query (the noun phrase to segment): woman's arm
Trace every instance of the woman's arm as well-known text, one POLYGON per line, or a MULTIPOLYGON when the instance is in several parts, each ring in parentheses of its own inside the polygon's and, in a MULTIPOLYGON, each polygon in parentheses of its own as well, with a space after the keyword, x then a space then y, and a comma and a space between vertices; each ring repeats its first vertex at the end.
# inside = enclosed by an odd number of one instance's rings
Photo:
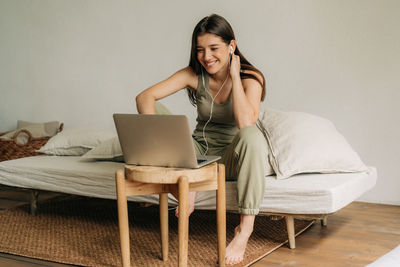
POLYGON ((155 101, 163 98, 175 93, 180 90, 188 87, 191 88, 197 88, 197 77, 190 66, 185 68, 180 70, 165 80, 158 83, 143 91, 136 97, 136 101, 137 109, 140 114, 155 114, 155 101))
MULTIPOLYGON (((258 117, 261 100, 262 90, 263 90, 261 84, 257 81, 253 79, 247 79, 241 80, 240 75, 240 60, 238 55, 234 55, 232 59, 231 68, 230 72, 233 84, 232 91, 232 96, 234 116, 239 129, 244 127, 253 125, 257 121, 258 117)), ((256 77, 260 76, 258 73, 251 71, 256 77)))

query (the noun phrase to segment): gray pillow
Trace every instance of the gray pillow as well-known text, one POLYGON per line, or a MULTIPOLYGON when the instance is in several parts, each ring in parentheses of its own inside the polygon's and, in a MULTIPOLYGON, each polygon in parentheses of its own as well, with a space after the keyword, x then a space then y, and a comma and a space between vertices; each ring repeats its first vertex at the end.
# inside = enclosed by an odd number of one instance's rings
POLYGON ((51 155, 68 156, 80 156, 86 153, 90 150, 98 146, 102 142, 115 136, 115 133, 112 131, 104 129, 86 128, 67 128, 62 131, 58 134, 49 139, 49 141, 37 152, 39 152, 51 155))
POLYGON ((92 149, 81 157, 86 158, 98 160, 107 160, 123 162, 124 161, 122 151, 118 137, 115 137, 108 139, 99 144, 98 146, 92 149))

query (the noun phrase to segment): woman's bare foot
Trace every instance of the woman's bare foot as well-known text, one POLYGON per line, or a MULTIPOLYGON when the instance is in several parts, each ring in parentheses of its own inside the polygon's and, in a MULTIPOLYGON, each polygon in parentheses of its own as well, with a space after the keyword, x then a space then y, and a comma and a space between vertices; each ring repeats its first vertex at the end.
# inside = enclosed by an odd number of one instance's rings
POLYGON ((232 265, 237 264, 243 261, 246 248, 248 240, 253 230, 255 215, 241 215, 241 220, 240 225, 235 228, 235 234, 233 240, 229 244, 226 249, 226 254, 225 261, 227 265, 232 265))
MULTIPOLYGON (((197 193, 198 192, 189 192, 189 208, 188 215, 189 217, 194 210, 195 202, 195 201, 197 193)), ((175 216, 178 217, 179 217, 179 207, 177 207, 175 211, 175 216)))

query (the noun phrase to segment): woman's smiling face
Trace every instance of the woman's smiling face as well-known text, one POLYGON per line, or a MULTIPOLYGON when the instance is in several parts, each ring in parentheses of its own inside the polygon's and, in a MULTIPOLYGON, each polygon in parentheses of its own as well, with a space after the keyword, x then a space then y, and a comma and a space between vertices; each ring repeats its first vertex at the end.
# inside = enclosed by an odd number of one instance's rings
POLYGON ((197 39, 196 52, 197 50, 197 58, 200 63, 206 70, 210 74, 214 74, 216 73, 228 65, 230 49, 229 51, 229 45, 224 42, 222 38, 214 34, 207 33, 198 36, 197 39))

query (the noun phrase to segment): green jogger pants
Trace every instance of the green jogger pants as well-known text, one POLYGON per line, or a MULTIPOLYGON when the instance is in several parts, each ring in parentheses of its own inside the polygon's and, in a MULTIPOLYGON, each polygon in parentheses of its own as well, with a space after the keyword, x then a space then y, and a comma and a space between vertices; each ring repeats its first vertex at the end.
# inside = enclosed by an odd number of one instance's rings
MULTIPOLYGON (((265 186, 265 180, 266 168, 268 160, 268 148, 265 138, 256 125, 241 128, 233 139, 232 143, 224 148, 220 148, 209 147, 207 155, 219 155, 223 158, 219 162, 224 164, 226 168, 226 178, 237 180, 237 185, 238 213, 245 214, 257 215, 264 196, 265 186)), ((198 155, 202 155, 206 149, 206 145, 193 139, 196 152, 198 155)), ((216 135, 212 138, 218 138, 216 135)))

